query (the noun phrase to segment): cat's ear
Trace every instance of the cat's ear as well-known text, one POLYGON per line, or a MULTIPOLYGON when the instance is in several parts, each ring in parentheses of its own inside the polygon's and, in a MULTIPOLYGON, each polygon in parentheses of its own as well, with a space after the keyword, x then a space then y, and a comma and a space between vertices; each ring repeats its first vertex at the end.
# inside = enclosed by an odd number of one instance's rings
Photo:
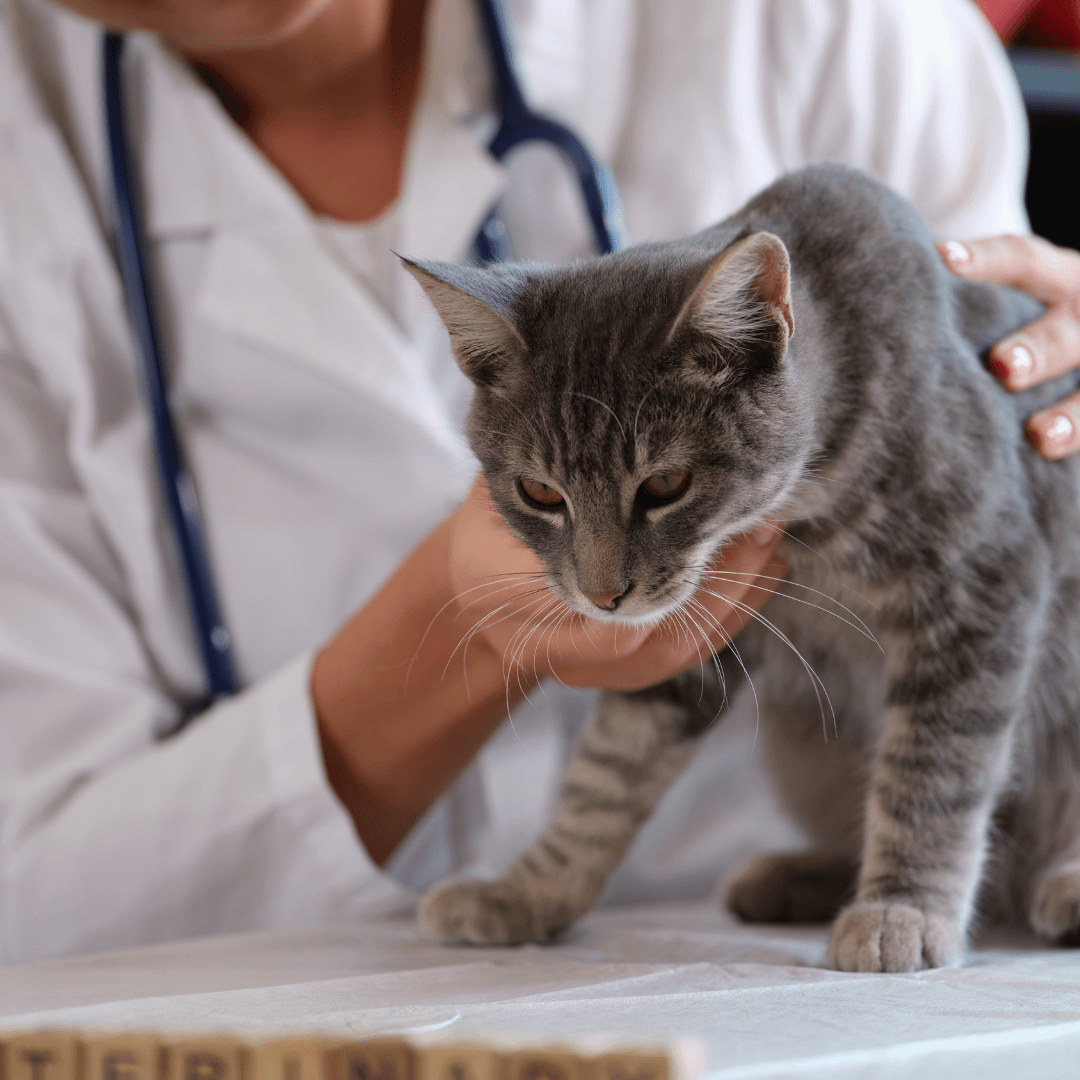
POLYGON ((692 328, 734 348, 746 345, 764 346, 778 358, 782 355, 794 330, 790 288, 790 264, 786 248, 779 238, 769 232, 758 232, 734 243, 704 268, 701 278, 680 311, 669 334, 669 341, 682 329, 692 328))
POLYGON ((523 357, 527 350, 520 333, 503 312, 509 309, 515 283, 513 279, 468 267, 402 258, 403 265, 420 284, 447 327, 455 357, 463 372, 477 385, 491 387, 498 383, 514 360, 523 357))

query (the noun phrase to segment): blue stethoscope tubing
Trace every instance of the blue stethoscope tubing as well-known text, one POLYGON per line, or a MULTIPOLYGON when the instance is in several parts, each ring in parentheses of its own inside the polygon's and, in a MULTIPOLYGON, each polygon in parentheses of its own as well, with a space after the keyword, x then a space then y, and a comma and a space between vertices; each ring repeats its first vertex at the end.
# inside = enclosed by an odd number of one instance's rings
POLYGON ((182 571, 189 608, 201 656, 207 695, 187 708, 192 716, 207 704, 235 693, 239 687, 230 639, 223 620, 207 552, 196 488, 184 459, 170 409, 149 276, 133 163, 127 131, 122 72, 123 36, 107 31, 103 40, 103 82, 107 137, 113 184, 116 251, 129 314, 142 364, 144 389, 148 399, 155 457, 168 517, 182 571))
MULTIPOLYGON (((102 77, 108 147, 113 187, 115 245, 129 316, 136 340, 150 413, 154 455, 204 673, 207 693, 186 708, 174 731, 215 701, 232 695, 240 688, 230 638, 224 623, 206 545, 195 484, 186 464, 171 413, 152 294, 133 158, 127 128, 123 73, 124 36, 106 30, 102 44, 102 77)), ((493 72, 494 101, 499 124, 487 150, 500 162, 513 150, 527 143, 544 143, 557 149, 575 171, 599 254, 617 251, 625 244, 619 196, 611 175, 568 127, 529 109, 514 69, 509 31, 499 0, 477 0, 493 72)), ((489 215, 473 243, 476 256, 480 263, 498 262, 508 256, 505 234, 495 207, 489 215)))
MULTIPOLYGON (((499 0, 477 0, 492 69, 494 105, 500 123, 488 146, 489 153, 500 163, 514 150, 528 143, 546 144, 560 151, 575 173, 587 210, 597 252, 605 254, 620 250, 626 243, 621 204, 616 186, 610 172, 597 161, 579 137, 565 125, 534 111, 528 106, 514 68, 509 29, 499 0)), ((482 264, 502 261, 509 256, 505 232, 494 208, 478 233, 474 246, 477 259, 482 264)))

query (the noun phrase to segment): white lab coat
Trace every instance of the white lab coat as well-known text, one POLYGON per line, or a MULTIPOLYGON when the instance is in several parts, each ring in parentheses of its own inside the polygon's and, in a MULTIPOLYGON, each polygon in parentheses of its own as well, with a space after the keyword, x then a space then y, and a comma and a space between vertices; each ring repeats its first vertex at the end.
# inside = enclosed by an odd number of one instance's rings
MULTIPOLYGON (((406 277, 393 314, 326 238, 308 210, 187 69, 147 34, 130 41, 129 96, 175 411, 203 504, 211 557, 246 690, 172 738, 159 738, 202 682, 176 564, 160 504, 134 350, 109 239, 110 201, 99 100, 99 29, 40 0, 0 0, 0 958, 5 962, 209 932, 344 922, 411 902, 413 889, 456 867, 505 862, 540 825, 567 742, 589 695, 537 694, 400 849, 387 873, 371 864, 324 777, 307 685, 311 655, 467 490, 475 468, 458 431, 469 388, 453 366, 441 326, 406 277)), ((956 0, 525 0, 513 6, 524 76, 536 103, 566 117, 615 170, 635 240, 687 233, 725 215, 785 169, 828 157, 861 165, 907 193, 941 233, 965 235, 1026 228, 1020 197, 1025 156, 1023 116, 1004 58, 973 4, 956 0)), ((559 259, 584 249, 563 189, 539 168, 502 170, 482 150, 490 119, 486 61, 467 0, 433 0, 424 81, 410 139, 399 211, 401 251, 426 258, 460 260, 489 205, 509 183, 509 213, 521 254, 559 259)), ((612 895, 699 890, 771 819, 755 783, 744 729, 721 728, 632 852, 612 895)))

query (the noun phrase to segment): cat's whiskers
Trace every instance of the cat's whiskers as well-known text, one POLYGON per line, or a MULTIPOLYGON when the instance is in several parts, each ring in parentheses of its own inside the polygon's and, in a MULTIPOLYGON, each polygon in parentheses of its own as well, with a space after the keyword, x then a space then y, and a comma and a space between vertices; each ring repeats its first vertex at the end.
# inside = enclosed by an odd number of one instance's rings
POLYGON ((540 433, 533 423, 532 419, 519 407, 513 401, 508 399, 504 399, 503 404, 507 405, 520 415, 526 423, 532 430, 537 442, 542 444, 545 441, 541 437, 540 433))
MULTIPOLYGON (((536 666, 536 659, 543 636, 543 624, 550 621, 547 637, 547 652, 548 668, 561 685, 566 686, 551 669, 550 654, 550 642, 554 633, 564 620, 574 613, 556 598, 557 603, 554 611, 547 610, 523 638, 520 647, 511 658, 511 664, 516 666, 519 689, 521 689, 521 673, 527 669, 521 661, 528 644, 528 636, 536 634, 533 657, 533 670, 536 666)), ((546 694, 541 680, 539 685, 542 693, 546 694)))
MULTIPOLYGON (((550 652, 551 642, 555 634, 558 633, 562 626, 568 619, 572 619, 574 612, 570 608, 566 608, 560 615, 559 618, 551 627, 548 634, 546 646, 546 654, 547 668, 555 679, 565 688, 570 689, 554 669, 552 664, 550 652)), ((575 648, 578 648, 578 652, 580 657, 580 649, 575 644, 575 648)))
MULTIPOLYGON (((573 619, 578 613, 564 604, 563 609, 559 614, 557 619, 548 627, 545 643, 545 656, 548 673, 566 689, 571 689, 561 678, 555 670, 551 658, 551 643, 555 636, 568 621, 571 623, 571 640, 573 640, 573 619)), ((534 653, 533 661, 535 666, 536 656, 540 642, 538 641, 534 653)), ((580 648, 575 641, 575 647, 580 658, 581 654, 580 648)))
POLYGON ((524 698, 528 698, 528 689, 522 685, 521 677, 525 667, 518 662, 519 653, 516 646, 516 641, 520 636, 527 645, 527 637, 532 631, 531 624, 536 620, 539 624, 550 615, 553 607, 557 610, 559 602, 557 597, 551 596, 548 604, 532 614, 526 622, 516 630, 504 648, 501 663, 504 679, 506 708, 512 724, 512 707, 510 699, 510 674, 516 675, 517 686, 524 698), (508 662, 507 652, 511 654, 508 662))
POLYGON ((821 474, 820 470, 807 467, 803 467, 805 468, 804 474, 802 478, 817 483, 822 483, 827 482, 842 486, 854 491, 859 490, 854 484, 821 474))
MULTIPOLYGON (((531 592, 520 597, 514 597, 499 607, 488 613, 472 625, 464 637, 463 664, 468 646, 477 633, 483 630, 488 630, 522 614, 524 610, 537 604, 540 600, 532 599, 523 607, 513 607, 514 603, 518 599, 541 596, 549 590, 544 589, 531 592), (505 610, 507 612, 495 620, 494 616, 505 610)), ((529 621, 537 614, 532 611, 526 618, 526 622, 517 628, 511 636, 511 643, 522 632, 523 626, 527 626, 529 621)), ((550 594, 547 598, 549 604, 557 601, 550 594)))
POLYGON ((743 602, 705 588, 699 591, 723 600, 739 611, 758 622, 769 630, 793 651, 808 675, 817 698, 822 718, 823 732, 827 743, 827 720, 822 702, 822 694, 833 718, 834 736, 838 734, 836 713, 823 681, 801 652, 787 636, 778 627, 759 612, 743 602))
MULTIPOLYGON (((447 608, 455 604, 465 596, 484 588, 493 587, 502 583, 501 581, 486 579, 479 584, 456 594, 441 607, 430 620, 410 661, 406 673, 404 688, 407 692, 410 675, 422 649, 435 623, 447 608)), ((527 572, 529 573, 490 575, 496 579, 516 578, 523 579, 535 579, 544 577, 543 572, 527 572)), ((470 605, 465 605, 464 610, 470 605)))
MULTIPOLYGON (((704 663, 700 648, 701 644, 709 642, 709 634, 686 608, 682 608, 679 613, 697 630, 697 635, 692 635, 692 640, 699 657, 699 664, 704 663)), ((715 652, 709 643, 709 651, 722 686, 724 686, 724 675, 715 652)), ((707 625, 711 625, 722 634, 725 634, 722 629, 701 606, 697 605, 696 609, 699 615, 705 616, 707 625)), ((724 635, 726 643, 730 643, 730 638, 724 635)), ((688 624, 687 630, 692 633, 688 624)))
MULTIPOLYGON (((665 616, 660 625, 666 625, 670 621, 680 633, 680 637, 673 636, 677 647, 681 640, 681 633, 685 632, 688 643, 693 645, 698 656, 698 665, 701 675, 701 684, 698 702, 699 706, 704 696, 705 678, 704 660, 698 638, 691 632, 686 615, 680 610, 665 616)), ((726 684, 722 670, 718 667, 718 672, 726 701, 726 684)), ((715 653, 710 649, 715 663, 716 660, 715 653)))
POLYGON ((495 436, 500 439, 516 443, 531 455, 534 445, 506 431, 482 428, 472 428, 471 430, 475 433, 487 434, 495 436))
MULTIPOLYGON (((754 699, 755 709, 755 747, 760 721, 760 708, 757 693, 750 673, 742 659, 732 636, 707 609, 698 601, 692 598, 688 603, 717 630, 725 644, 726 648, 732 653, 747 679, 754 699)), ((713 659, 718 671, 724 696, 721 705, 721 710, 728 701, 728 692, 725 677, 718 657, 714 651, 713 659)))
MULTIPOLYGON (((455 646, 454 652, 448 661, 443 673, 444 678, 458 648, 462 648, 462 669, 468 700, 471 700, 471 689, 469 681, 467 655, 469 646, 476 634, 483 630, 496 626, 509 619, 521 614, 522 607, 511 607, 512 601, 485 616, 471 627, 455 646), (491 618, 505 608, 512 608, 506 614, 497 619, 491 618)), ((534 598, 525 607, 530 607, 542 601, 534 598)))
MULTIPOLYGON (((522 646, 517 653, 516 662, 519 670, 525 670, 525 664, 521 662, 529 643, 529 637, 535 637, 535 643, 532 647, 532 670, 536 671, 537 661, 537 654, 540 650, 540 645, 543 641, 543 627, 545 623, 556 624, 551 620, 557 620, 563 613, 556 607, 555 611, 545 610, 542 618, 537 620, 536 626, 531 626, 527 634, 522 636, 522 646)), ((549 628, 549 643, 551 637, 549 628)))
POLYGON ((626 433, 621 421, 613 409, 603 401, 593 396, 580 391, 566 390, 564 394, 583 398, 594 402, 608 411, 618 426, 624 442, 626 442, 626 433))
MULTIPOLYGON (((448 659, 442 675, 444 679, 458 648, 463 648, 462 662, 467 696, 471 702, 471 692, 468 679, 467 656, 468 647, 475 635, 483 629, 489 629, 520 613, 522 608, 513 606, 520 600, 530 597, 541 597, 550 591, 545 587, 512 598, 483 616, 470 627, 455 646, 448 659), (494 617, 508 608, 512 609, 500 618, 494 620, 494 617)), ((537 599, 532 599, 524 606, 527 608, 539 602, 537 599)))
POLYGON ((781 537, 799 545, 818 558, 825 562, 825 556, 821 553, 803 541, 794 536, 783 526, 776 525, 772 522, 762 519, 754 528, 763 526, 771 529, 775 532, 780 533, 781 537))
POLYGON ((656 383, 642 396, 636 409, 632 428, 633 442, 633 446, 636 452, 637 446, 637 427, 642 407, 647 399, 660 385, 660 383, 656 383))
POLYGON ((528 644, 529 637, 538 630, 546 620, 559 613, 564 604, 553 593, 549 603, 531 614, 525 622, 514 631, 504 648, 503 655, 503 665, 506 670, 519 669, 519 687, 520 685, 520 672, 525 666, 519 660, 528 644), (507 662, 507 653, 511 654, 507 662))
POLYGON ((758 579, 769 580, 792 585, 802 585, 783 578, 731 571, 720 571, 712 570, 702 575, 703 579, 722 581, 747 588, 766 592, 778 598, 787 599, 831 615, 874 643, 884 655, 885 650, 871 630, 859 616, 848 608, 825 593, 807 586, 800 586, 834 603, 844 611, 852 616, 850 620, 822 605, 797 597, 792 596, 785 592, 754 583, 758 579), (755 581, 739 581, 739 577, 753 577, 755 581))
MULTIPOLYGON (((517 689, 528 697, 528 692, 522 684, 522 677, 527 670, 525 665, 522 661, 529 643, 529 638, 539 633, 544 623, 550 619, 557 616, 558 611, 551 611, 550 606, 537 611, 534 619, 535 625, 528 626, 521 635, 521 643, 511 652, 510 665, 506 676, 508 695, 507 704, 508 712, 510 707, 509 691, 510 687, 510 675, 512 671, 517 681, 517 689)), ((541 693, 545 693, 542 681, 538 685, 541 693)))
MULTIPOLYGON (((664 613, 657 626, 671 633, 673 642, 676 647, 680 646, 684 635, 688 629, 683 621, 677 617, 677 610, 664 613)), ((694 642, 693 637, 687 637, 688 644, 694 642)))

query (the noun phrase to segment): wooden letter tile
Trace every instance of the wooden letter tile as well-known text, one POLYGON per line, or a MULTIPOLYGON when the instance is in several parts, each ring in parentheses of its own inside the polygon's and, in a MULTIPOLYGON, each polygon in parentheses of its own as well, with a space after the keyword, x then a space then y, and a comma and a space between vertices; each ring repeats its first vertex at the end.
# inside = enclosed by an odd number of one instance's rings
POLYGON ((415 1080, 415 1068, 414 1053, 408 1043, 400 1039, 369 1039, 335 1047, 328 1054, 328 1080, 415 1080))
POLYGON ((502 1063, 499 1054, 492 1049, 476 1046, 449 1045, 445 1046, 426 1046, 416 1049, 416 1080, 501 1080, 500 1072, 502 1063))
POLYGON ((47 1031, 35 1034, 16 1035, 5 1039, 3 1051, 3 1080, 81 1080, 81 1048, 77 1035, 71 1032, 47 1031))

